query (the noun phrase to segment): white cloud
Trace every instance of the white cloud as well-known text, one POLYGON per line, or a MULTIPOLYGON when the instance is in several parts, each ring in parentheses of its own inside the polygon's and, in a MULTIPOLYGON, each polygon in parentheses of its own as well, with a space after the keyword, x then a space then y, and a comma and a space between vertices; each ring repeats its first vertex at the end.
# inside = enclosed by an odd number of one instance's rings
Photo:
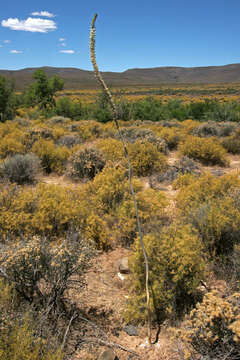
POLYGON ((23 51, 15 50, 10 50, 10 53, 15 54, 19 54, 23 53, 23 51))
POLYGON ((32 12, 31 15, 34 16, 39 16, 52 18, 56 16, 55 15, 47 11, 40 11, 38 12, 32 12))
POLYGON ((4 46, 0 44, 0 48, 4 46))
POLYGON ((60 50, 60 53, 70 54, 74 54, 76 52, 73 50, 60 50))
POLYGON ((66 41, 66 38, 59 38, 59 41, 62 42, 66 41))
POLYGON ((5 44, 12 42, 9 40, 5 40, 2 42, 7 43, 5 44))
POLYGON ((66 42, 65 44, 64 42, 60 44, 61 46, 66 47, 66 42))
POLYGON ((46 33, 52 30, 56 30, 57 27, 55 22, 52 20, 43 19, 37 18, 32 18, 30 17, 25 20, 20 20, 17 18, 10 18, 6 20, 2 20, 1 24, 3 27, 7 27, 13 30, 25 31, 34 32, 46 33))

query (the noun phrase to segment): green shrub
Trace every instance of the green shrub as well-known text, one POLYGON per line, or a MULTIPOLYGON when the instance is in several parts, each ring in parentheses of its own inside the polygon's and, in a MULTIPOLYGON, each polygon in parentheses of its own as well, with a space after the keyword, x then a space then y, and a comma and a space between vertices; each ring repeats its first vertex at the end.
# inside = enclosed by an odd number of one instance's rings
POLYGON ((0 166, 0 175, 5 179, 7 179, 18 184, 30 183, 34 182, 36 176, 40 170, 40 160, 36 155, 32 154, 20 155, 20 154, 7 158, 0 166))
MULTIPOLYGON (((197 288, 204 275, 205 264, 201 253, 202 249, 201 241, 195 232, 188 226, 177 227, 171 226, 159 233, 146 235, 144 241, 149 261, 150 306, 153 319, 161 322, 168 318, 172 318, 183 315, 185 311, 193 306, 198 297, 198 293, 197 288)), ((127 321, 133 320, 138 321, 145 320, 147 317, 145 285, 145 271, 144 260, 139 240, 138 238, 135 242, 135 252, 131 259, 130 264, 133 273, 132 280, 132 290, 125 316, 127 321)))
POLYGON ((207 139, 192 136, 188 136, 186 140, 181 144, 180 149, 181 154, 200 161, 204 164, 209 165, 218 165, 225 166, 229 164, 226 158, 226 152, 224 148, 218 143, 211 138, 207 139))
POLYGON ((68 175, 76 179, 93 179, 98 172, 102 171, 105 165, 105 161, 100 151, 95 148, 86 148, 78 150, 76 153, 75 152, 72 156, 69 161, 69 164, 68 175))
POLYGON ((50 125, 64 125, 70 122, 70 119, 68 117, 60 116, 54 116, 48 120, 47 123, 50 125))
POLYGON ((16 319, 14 326, 6 331, 2 331, 0 335, 0 356, 1 360, 54 360, 63 360, 63 354, 60 349, 58 350, 46 349, 44 342, 41 338, 37 338, 34 332, 34 328, 32 329, 29 321, 27 316, 23 322, 16 319))
POLYGON ((228 101, 230 102, 223 103, 219 103, 217 102, 213 103, 213 107, 207 111, 204 115, 205 118, 208 119, 219 122, 239 122, 240 118, 240 117, 239 103, 237 102, 231 101, 233 102, 228 101))

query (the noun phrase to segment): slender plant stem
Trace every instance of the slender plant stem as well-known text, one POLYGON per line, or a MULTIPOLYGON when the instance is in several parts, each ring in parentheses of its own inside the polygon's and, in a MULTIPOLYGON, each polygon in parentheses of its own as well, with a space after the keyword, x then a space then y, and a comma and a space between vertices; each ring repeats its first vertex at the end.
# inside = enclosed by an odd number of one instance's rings
POLYGON ((145 279, 146 297, 146 301, 148 317, 148 341, 151 345, 151 317, 150 306, 149 283, 149 263, 144 244, 142 228, 135 194, 132 182, 132 168, 125 140, 120 128, 118 120, 118 114, 117 107, 113 99, 112 95, 104 81, 99 71, 98 66, 96 61, 95 46, 95 37, 96 35, 95 24, 97 17, 96 13, 93 18, 91 23, 90 42, 90 50, 91 60, 94 70, 95 76, 100 85, 105 93, 108 97, 109 101, 112 111, 113 119, 116 125, 117 130, 120 138, 123 145, 125 158, 127 159, 128 166, 128 170, 129 184, 132 197, 134 204, 136 214, 137 224, 139 234, 140 242, 145 262, 145 279))

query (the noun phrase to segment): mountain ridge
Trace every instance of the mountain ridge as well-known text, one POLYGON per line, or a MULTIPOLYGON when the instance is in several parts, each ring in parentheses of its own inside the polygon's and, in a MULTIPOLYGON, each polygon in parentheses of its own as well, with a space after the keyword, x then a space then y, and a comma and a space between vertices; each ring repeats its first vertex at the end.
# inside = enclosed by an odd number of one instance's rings
MULTIPOLYGON (((236 63, 227 65, 215 66, 185 67, 170 66, 149 68, 136 68, 128 69, 122 72, 101 72, 105 80, 109 85, 117 87, 130 86, 143 86, 148 85, 157 86, 161 86, 161 84, 181 84, 214 83, 240 83, 240 63, 236 63)), ((94 77, 93 71, 70 67, 54 67, 44 66, 42 67, 34 67, 15 70, 0 70, 0 75, 5 77, 14 82, 17 90, 22 90, 29 86, 34 81, 32 77, 33 73, 38 69, 42 69, 46 72, 47 76, 58 75, 64 79, 65 83, 65 89, 96 88, 96 81, 94 77)))

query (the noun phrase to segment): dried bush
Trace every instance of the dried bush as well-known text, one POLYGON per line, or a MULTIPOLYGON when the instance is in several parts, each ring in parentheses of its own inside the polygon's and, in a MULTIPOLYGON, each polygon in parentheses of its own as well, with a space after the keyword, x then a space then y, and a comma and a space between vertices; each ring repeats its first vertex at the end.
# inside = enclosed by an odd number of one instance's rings
POLYGON ((34 237, 26 241, 21 241, 14 248, 10 242, 1 248, 0 263, 0 275, 5 280, 0 282, 0 310, 0 325, 1 330, 0 341, 0 358, 4 354, 4 359, 57 360, 63 359, 63 354, 60 350, 59 343, 63 337, 65 330, 65 322, 59 324, 59 318, 69 321, 72 315, 69 300, 66 296, 66 291, 72 288, 71 275, 79 274, 79 286, 83 279, 83 275, 89 263, 90 258, 95 254, 90 245, 86 245, 82 239, 75 240, 70 236, 60 244, 50 244, 46 239, 34 237))
POLYGON ((18 244, 14 250, 12 246, 7 246, 1 254, 1 269, 5 276, 6 281, 16 289, 21 298, 31 304, 35 304, 35 309, 48 308, 57 313, 66 312, 66 308, 64 294, 68 287, 70 277, 78 271, 80 275, 86 268, 90 257, 93 253, 91 249, 82 241, 75 242, 66 240, 59 244, 55 245, 50 245, 46 239, 36 237, 27 242, 23 241, 18 244))
POLYGON ((98 172, 102 171, 105 165, 105 161, 102 154, 98 149, 94 148, 85 148, 79 150, 71 156, 69 160, 69 164, 68 175, 73 178, 78 179, 93 179, 98 172))
POLYGON ((156 182, 171 182, 178 178, 181 175, 187 174, 191 174, 200 175, 200 170, 198 165, 195 161, 191 159, 186 156, 181 156, 179 160, 175 162, 175 164, 169 168, 166 172, 159 174, 158 174, 154 177, 151 178, 151 183, 153 184, 156 182))
MULTIPOLYGON (((142 143, 147 142, 149 142, 156 145, 158 150, 159 151, 165 154, 169 153, 168 152, 168 148, 165 139, 157 137, 153 131, 149 129, 136 127, 137 126, 130 126, 128 127, 122 127, 121 131, 124 137, 127 142, 134 143, 138 141, 142 143)), ((119 138, 119 136, 117 133, 116 137, 119 138)))
POLYGON ((235 131, 237 127, 236 123, 230 122, 226 122, 218 123, 213 121, 210 121, 203 123, 193 129, 192 134, 199 137, 205 137, 218 136, 220 137, 229 136, 235 131))
POLYGON ((40 160, 36 155, 32 154, 20 155, 20 154, 7 158, 0 166, 0 176, 5 179, 9 180, 10 182, 14 182, 18 184, 31 183, 35 181, 36 176, 40 170, 40 160))
POLYGON ((70 122, 70 119, 66 117, 62 116, 56 116, 52 117, 46 122, 50 125, 65 125, 65 124, 70 122))
POLYGON ((178 128, 182 126, 180 122, 176 120, 172 119, 174 120, 163 120, 159 122, 159 125, 163 127, 167 127, 170 128, 174 127, 178 128))
POLYGON ((223 123, 219 123, 219 135, 220 137, 231 136, 237 128, 239 126, 236 123, 232 122, 221 122, 223 123))
POLYGON ((181 154, 193 159, 198 160, 204 164, 209 165, 218 165, 225 166, 229 164, 226 158, 226 151, 221 145, 211 138, 207 139, 192 136, 188 136, 185 141, 181 144, 180 149, 181 154))
POLYGON ((219 134, 219 127, 217 123, 208 121, 210 122, 203 123, 200 125, 194 128, 192 134, 199 137, 207 137, 218 136, 219 134))
MULTIPOLYGON (((188 226, 177 227, 173 225, 162 230, 161 233, 149 234, 144 237, 145 245, 149 260, 150 274, 150 302, 152 317, 155 321, 162 322, 168 318, 180 317, 199 300, 199 296, 197 288, 201 279, 203 278, 205 269, 205 263, 202 256, 202 246, 201 241, 195 232, 188 226)), ((140 247, 139 240, 135 241, 135 251, 130 262, 131 269, 133 273, 131 294, 125 316, 127 321, 134 321, 138 322, 146 319, 145 290, 144 259, 140 247)))
POLYGON ((57 141, 57 145, 63 146, 67 146, 65 147, 70 148, 76 145, 81 144, 83 143, 83 139, 81 139, 81 137, 77 135, 62 135, 57 141))
POLYGON ((238 136, 233 136, 235 135, 227 137, 222 140, 221 144, 227 151, 228 152, 232 154, 240 154, 240 137, 238 136))
POLYGON ((36 127, 29 129, 29 131, 28 131, 33 142, 39 140, 40 138, 47 139, 51 139, 52 137, 52 130, 46 127, 39 128, 36 127))
POLYGON ((13 120, 15 122, 22 127, 29 127, 31 124, 32 123, 28 120, 30 119, 18 117, 13 120))
POLYGON ((234 360, 239 359, 240 355, 240 293, 236 293, 230 296, 223 298, 215 291, 211 291, 205 295, 202 303, 197 304, 196 309, 194 309, 184 323, 181 329, 176 331, 177 338, 182 342, 185 349, 185 359, 192 359, 200 355, 202 358, 212 360, 220 360, 224 359, 229 360, 234 360))

